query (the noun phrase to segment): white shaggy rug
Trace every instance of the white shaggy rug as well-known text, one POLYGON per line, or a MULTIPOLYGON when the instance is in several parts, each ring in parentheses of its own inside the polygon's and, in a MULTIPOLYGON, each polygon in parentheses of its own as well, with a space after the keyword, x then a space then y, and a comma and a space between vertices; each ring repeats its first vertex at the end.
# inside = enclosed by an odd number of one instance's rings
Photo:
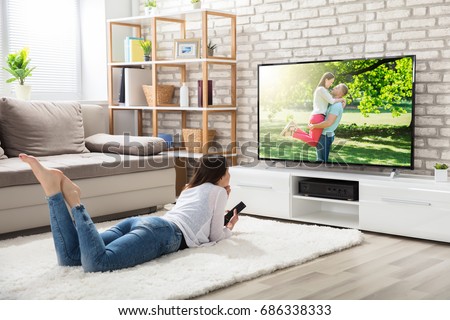
MULTIPOLYGON (((276 270, 304 263, 325 254, 345 249, 360 244, 363 238, 362 233, 356 230, 341 229, 264 220, 246 216, 242 216, 235 228, 233 237, 210 247, 190 249, 174 253, 132 268, 106 273, 84 273, 80 267, 57 267, 52 239, 50 233, 0 241, 0 299, 116 299, 120 300, 133 299, 186 299, 205 294, 213 290, 271 273, 276 270)), ((105 228, 113 223, 98 224, 99 228, 105 228)))

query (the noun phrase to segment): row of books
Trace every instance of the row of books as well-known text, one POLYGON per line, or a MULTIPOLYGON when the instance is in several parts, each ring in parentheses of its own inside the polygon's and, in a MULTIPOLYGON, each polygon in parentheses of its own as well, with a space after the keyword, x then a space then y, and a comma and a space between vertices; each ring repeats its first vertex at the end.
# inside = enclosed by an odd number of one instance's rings
POLYGON ((147 105, 146 98, 141 85, 151 85, 152 74, 150 69, 127 68, 123 68, 122 73, 120 78, 119 97, 119 105, 128 106, 143 106, 147 105))
MULTIPOLYGON (((142 88, 143 85, 151 85, 152 74, 150 69, 127 68, 123 68, 120 79, 119 96, 119 105, 126 106, 147 106, 147 101, 142 88)), ((203 80, 198 80, 198 88, 197 93, 198 103, 198 107, 203 107, 203 80)), ((208 105, 213 105, 213 81, 208 79, 208 105)))
POLYGON ((125 57, 124 61, 127 62, 137 62, 144 61, 144 53, 140 43, 141 40, 145 39, 141 37, 133 37, 129 36, 124 39, 124 57, 125 57))

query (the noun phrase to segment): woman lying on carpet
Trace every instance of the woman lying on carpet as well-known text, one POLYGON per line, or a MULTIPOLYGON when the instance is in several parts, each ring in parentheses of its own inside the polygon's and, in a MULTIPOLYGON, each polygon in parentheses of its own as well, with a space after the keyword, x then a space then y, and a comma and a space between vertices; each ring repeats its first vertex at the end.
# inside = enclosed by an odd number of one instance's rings
POLYGON ((228 224, 224 226, 225 206, 230 192, 229 181, 230 177, 224 156, 203 156, 193 177, 179 197, 175 206, 162 217, 137 217, 127 218, 103 233, 98 232, 80 199, 80 188, 59 170, 46 168, 34 157, 21 154, 20 159, 28 164, 43 188, 48 200, 52 233, 59 265, 66 266, 82 266, 85 272, 110 271, 134 266, 167 254, 190 247, 209 245, 231 236, 231 231, 238 220, 236 211, 228 224), (65 203, 69 205, 75 221, 75 226, 65 203))

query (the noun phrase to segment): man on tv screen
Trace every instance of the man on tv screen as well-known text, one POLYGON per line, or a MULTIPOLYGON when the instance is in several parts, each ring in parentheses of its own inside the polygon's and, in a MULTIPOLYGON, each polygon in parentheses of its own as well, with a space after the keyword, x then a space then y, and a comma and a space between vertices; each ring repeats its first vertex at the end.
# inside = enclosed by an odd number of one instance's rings
MULTIPOLYGON (((324 121, 320 123, 314 124, 310 123, 309 126, 310 129, 318 129, 322 128, 323 130, 316 148, 317 157, 317 161, 328 162, 328 159, 332 144, 334 140, 335 136, 335 131, 338 127, 341 120, 344 108, 342 102, 337 102, 328 107, 326 112, 326 116, 324 121)), ((331 93, 334 98, 342 98, 348 93, 348 89, 345 84, 341 83, 334 88, 331 93)))

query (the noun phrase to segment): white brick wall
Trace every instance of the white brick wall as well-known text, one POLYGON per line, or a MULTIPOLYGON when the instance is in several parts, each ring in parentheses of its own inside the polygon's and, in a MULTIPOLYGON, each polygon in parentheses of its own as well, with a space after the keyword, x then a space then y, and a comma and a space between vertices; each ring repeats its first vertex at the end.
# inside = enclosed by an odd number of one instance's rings
MULTIPOLYGON (((415 172, 430 174, 432 166, 436 161, 450 162, 450 1, 445 0, 250 0, 207 0, 206 5, 219 9, 235 9, 239 16, 238 20, 238 139, 241 144, 257 140, 257 81, 257 64, 268 63, 367 57, 412 54, 417 55, 415 139, 415 172)), ((227 127, 218 119, 211 123, 219 128, 227 127)), ((226 138, 225 129, 224 134, 220 139, 226 138)), ((184 0, 177 3, 188 3, 184 0)))

